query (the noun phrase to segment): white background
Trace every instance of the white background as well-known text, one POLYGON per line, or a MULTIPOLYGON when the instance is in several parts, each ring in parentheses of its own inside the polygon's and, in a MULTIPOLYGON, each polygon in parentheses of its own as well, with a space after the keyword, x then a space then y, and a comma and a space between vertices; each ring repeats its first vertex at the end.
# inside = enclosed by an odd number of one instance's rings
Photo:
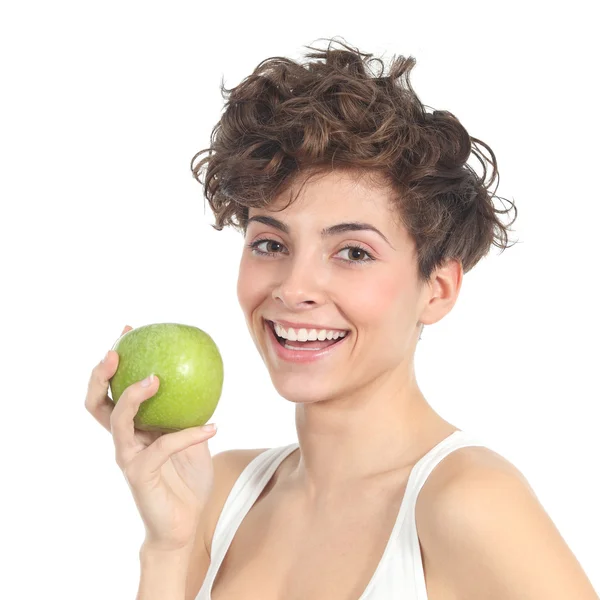
POLYGON ((223 395, 213 418, 220 428, 210 445, 213 453, 229 448, 277 446, 296 441, 292 404, 277 395, 247 331, 235 292, 242 236, 233 231, 212 230, 213 217, 188 166, 194 153, 206 147, 223 105, 218 86, 234 87, 268 56, 303 57, 306 45, 326 45, 317 39, 340 36, 361 50, 389 60, 395 53, 417 57, 412 83, 424 104, 454 112, 472 135, 486 141, 496 153, 502 178, 498 194, 515 200, 520 214, 510 238, 520 242, 500 255, 496 248, 464 280, 458 304, 442 322, 426 328, 416 356, 418 381, 431 404, 450 422, 481 437, 523 472, 596 588, 600 590, 598 455, 598 261, 596 235, 599 219, 597 50, 589 3, 535 3, 377 2, 361 13, 344 3, 274 3, 106 2, 18 2, 0 12, 1 95, 0 138, 2 377, 2 570, 0 598, 133 599, 138 585, 138 551, 145 531, 115 459, 111 438, 83 408, 89 374, 125 327, 162 322, 188 323, 207 330, 219 344, 226 368, 223 395))

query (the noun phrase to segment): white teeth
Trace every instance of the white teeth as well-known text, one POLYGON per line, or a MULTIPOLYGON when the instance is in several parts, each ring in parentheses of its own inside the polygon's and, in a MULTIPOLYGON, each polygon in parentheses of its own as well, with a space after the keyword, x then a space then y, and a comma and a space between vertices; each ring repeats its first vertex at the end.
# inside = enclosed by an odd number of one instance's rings
POLYGON ((313 329, 308 330, 304 328, 297 329, 289 328, 286 329, 277 323, 274 323, 274 327, 275 331, 278 336, 291 341, 311 341, 320 340, 320 341, 336 339, 343 337, 348 333, 345 331, 336 331, 323 329, 319 330, 313 329))
POLYGON ((287 344, 284 344, 284 347, 289 350, 293 350, 296 351, 298 350, 311 352, 315 352, 321 350, 318 348, 311 348, 295 346, 291 346, 287 344))

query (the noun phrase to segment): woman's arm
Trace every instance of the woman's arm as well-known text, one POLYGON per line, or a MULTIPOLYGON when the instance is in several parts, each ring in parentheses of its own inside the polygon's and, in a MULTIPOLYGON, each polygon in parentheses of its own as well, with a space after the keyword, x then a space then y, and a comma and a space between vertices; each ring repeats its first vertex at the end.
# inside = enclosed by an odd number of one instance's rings
MULTIPOLYGON (((144 544, 140 550, 140 582, 136 600, 185 600, 186 594, 186 583, 187 575, 193 553, 190 547, 179 550, 162 550, 149 547, 144 544)), ((207 566, 209 561, 207 556, 207 566)))
POLYGON ((211 560, 209 550, 217 521, 226 500, 236 480, 251 460, 266 449, 253 449, 230 450, 219 453, 212 457, 214 480, 212 490, 199 522, 194 542, 190 546, 179 551, 170 551, 160 550, 144 543, 140 551, 141 577, 136 600, 195 600, 201 588, 209 568, 211 560))

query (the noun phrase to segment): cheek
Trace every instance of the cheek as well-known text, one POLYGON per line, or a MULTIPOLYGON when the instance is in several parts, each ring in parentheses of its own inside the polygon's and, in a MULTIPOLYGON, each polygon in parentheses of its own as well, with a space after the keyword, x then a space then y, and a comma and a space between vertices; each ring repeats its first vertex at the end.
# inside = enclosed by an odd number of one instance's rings
POLYGON ((389 321, 390 315, 402 313, 404 304, 408 302, 409 295, 408 284, 403 287, 401 276, 395 277, 383 273, 376 277, 365 278, 344 289, 344 297, 339 299, 340 305, 358 322, 372 325, 378 321, 389 321))
POLYGON ((240 263, 237 284, 237 293, 238 301, 243 311, 247 314, 253 310, 263 299, 264 295, 264 286, 260 280, 260 269, 256 269, 249 260, 242 258, 240 263))

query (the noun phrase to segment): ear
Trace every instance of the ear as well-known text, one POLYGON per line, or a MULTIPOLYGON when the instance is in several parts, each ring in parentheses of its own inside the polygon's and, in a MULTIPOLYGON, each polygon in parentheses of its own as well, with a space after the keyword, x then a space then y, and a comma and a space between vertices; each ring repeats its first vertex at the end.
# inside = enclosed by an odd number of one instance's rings
POLYGON ((435 270, 432 274, 426 288, 425 305, 421 312, 419 321, 425 325, 430 325, 437 322, 450 312, 456 302, 462 284, 463 272, 463 268, 461 262, 456 259, 448 259, 444 265, 435 270))

